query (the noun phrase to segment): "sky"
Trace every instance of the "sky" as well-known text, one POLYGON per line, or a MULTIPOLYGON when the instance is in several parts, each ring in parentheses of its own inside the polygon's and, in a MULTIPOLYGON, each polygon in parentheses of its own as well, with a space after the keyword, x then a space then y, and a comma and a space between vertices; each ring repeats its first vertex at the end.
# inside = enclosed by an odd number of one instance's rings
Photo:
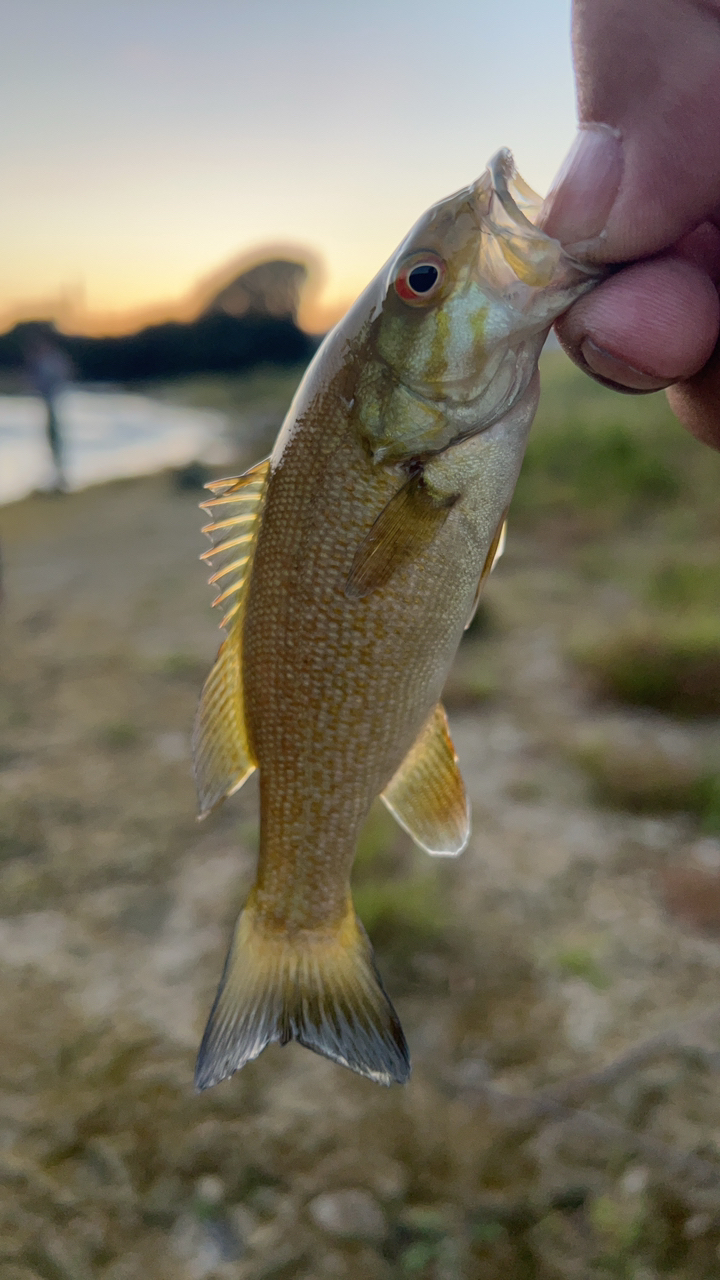
POLYGON ((324 262, 322 289, 307 323, 318 329, 364 287, 427 206, 474 179, 500 145, 512 148, 524 179, 544 193, 573 137, 575 116, 569 42, 570 0, 0 0, 0 322, 35 311, 54 312, 66 327, 110 330, 125 327, 146 307, 174 308, 202 279, 244 253, 275 244, 305 247, 324 262))

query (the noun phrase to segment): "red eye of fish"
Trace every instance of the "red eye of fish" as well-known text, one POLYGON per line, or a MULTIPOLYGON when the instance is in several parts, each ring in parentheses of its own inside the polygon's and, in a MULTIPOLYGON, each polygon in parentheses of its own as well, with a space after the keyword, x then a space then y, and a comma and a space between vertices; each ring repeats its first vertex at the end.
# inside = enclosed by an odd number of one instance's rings
POLYGON ((401 299, 412 304, 421 305, 435 297, 441 286, 445 276, 446 266, 443 260, 436 254, 429 252, 416 254, 399 268, 394 281, 395 290, 401 299))

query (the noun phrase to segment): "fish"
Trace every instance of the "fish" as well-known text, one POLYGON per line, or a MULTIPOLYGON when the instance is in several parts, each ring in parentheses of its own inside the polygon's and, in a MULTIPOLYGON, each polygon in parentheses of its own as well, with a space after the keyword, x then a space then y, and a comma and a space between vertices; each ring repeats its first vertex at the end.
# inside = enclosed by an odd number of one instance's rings
POLYGON ((350 876, 358 834, 377 795, 419 847, 436 856, 457 856, 469 842, 471 812, 440 695, 452 661, 498 553, 539 392, 538 358, 552 321, 600 278, 598 270, 574 259, 538 225, 542 201, 518 175, 510 151, 501 150, 477 180, 429 209, 319 348, 297 391, 271 455, 243 475, 210 482, 207 552, 226 636, 203 689, 193 732, 194 772, 202 817, 239 789, 255 769, 259 769, 260 831, 256 880, 239 916, 198 1055, 195 1078, 198 1090, 215 1085, 257 1057, 269 1043, 294 1041, 380 1084, 406 1083, 411 1069, 407 1042, 374 960, 371 944, 352 906, 350 876))

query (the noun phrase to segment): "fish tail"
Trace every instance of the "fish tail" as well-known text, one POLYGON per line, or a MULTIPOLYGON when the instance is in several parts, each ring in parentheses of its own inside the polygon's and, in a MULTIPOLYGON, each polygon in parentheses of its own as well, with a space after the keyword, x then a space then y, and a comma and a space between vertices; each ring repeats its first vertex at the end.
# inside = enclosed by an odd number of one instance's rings
POLYGON ((266 927, 251 897, 239 918, 223 974, 198 1055, 195 1077, 196 1088, 203 1090, 224 1079, 258 1056, 269 1043, 294 1041, 381 1084, 404 1083, 410 1074, 409 1054, 402 1028, 377 972, 370 942, 349 901, 347 915, 338 929, 320 931, 300 930, 291 936, 266 927))

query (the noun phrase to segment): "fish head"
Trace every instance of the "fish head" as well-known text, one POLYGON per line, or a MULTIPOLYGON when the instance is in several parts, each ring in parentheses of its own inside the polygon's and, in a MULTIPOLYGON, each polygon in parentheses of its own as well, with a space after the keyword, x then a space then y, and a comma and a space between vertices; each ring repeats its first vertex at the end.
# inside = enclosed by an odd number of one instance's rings
POLYGON ((527 389, 550 325, 573 301, 602 278, 602 271, 574 259, 536 224, 543 202, 517 174, 509 150, 499 151, 477 181, 432 207, 418 222, 363 296, 372 304, 362 364, 355 392, 356 420, 377 462, 395 462, 435 452, 492 424, 509 411, 527 389))

